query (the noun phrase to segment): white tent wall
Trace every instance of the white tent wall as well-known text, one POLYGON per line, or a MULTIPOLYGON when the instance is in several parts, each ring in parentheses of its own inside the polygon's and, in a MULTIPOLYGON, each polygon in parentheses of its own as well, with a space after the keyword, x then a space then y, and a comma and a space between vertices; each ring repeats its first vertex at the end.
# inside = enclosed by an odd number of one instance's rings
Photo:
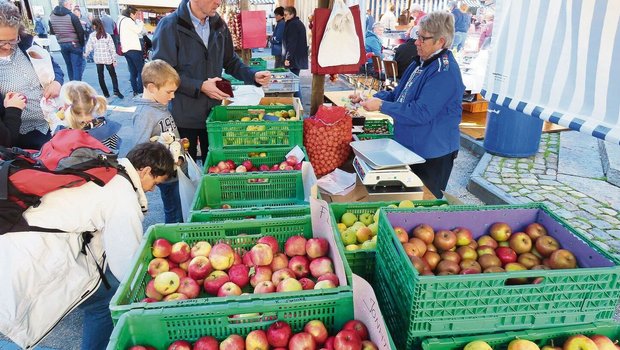
POLYGON ((618 0, 506 0, 497 2, 495 20, 486 79, 482 93, 486 99, 492 102, 529 115, 580 131, 616 144, 620 144, 620 47, 620 8, 618 0))

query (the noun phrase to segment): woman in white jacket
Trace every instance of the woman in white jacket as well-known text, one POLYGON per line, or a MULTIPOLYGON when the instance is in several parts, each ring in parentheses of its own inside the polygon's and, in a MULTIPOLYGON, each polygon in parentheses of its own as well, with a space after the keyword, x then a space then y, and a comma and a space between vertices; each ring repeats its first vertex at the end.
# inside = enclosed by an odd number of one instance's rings
POLYGON ((392 4, 390 4, 387 11, 383 14, 380 20, 380 23, 384 25, 382 26, 386 29, 390 29, 388 30, 393 31, 396 29, 397 21, 394 11, 396 7, 392 4))
POLYGON ((144 60, 141 41, 144 23, 136 20, 137 9, 129 5, 119 17, 117 25, 119 33, 122 51, 127 61, 130 75, 130 81, 134 96, 142 93, 143 91, 141 76, 142 69, 144 65, 144 60))

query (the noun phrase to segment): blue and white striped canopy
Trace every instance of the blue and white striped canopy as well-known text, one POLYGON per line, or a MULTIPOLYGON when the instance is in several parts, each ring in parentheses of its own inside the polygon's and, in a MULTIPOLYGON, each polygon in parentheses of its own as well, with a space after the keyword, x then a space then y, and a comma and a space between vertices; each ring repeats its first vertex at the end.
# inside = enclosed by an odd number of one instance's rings
POLYGON ((613 143, 620 144, 620 0, 505 0, 496 2, 496 11, 487 77, 482 93, 487 100, 541 119, 584 132, 613 143))

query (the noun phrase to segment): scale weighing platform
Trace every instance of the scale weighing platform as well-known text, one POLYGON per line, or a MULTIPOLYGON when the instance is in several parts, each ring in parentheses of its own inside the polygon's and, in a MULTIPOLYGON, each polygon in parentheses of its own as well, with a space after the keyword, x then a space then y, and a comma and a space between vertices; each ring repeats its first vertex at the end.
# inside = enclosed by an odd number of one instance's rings
POLYGON ((376 140, 356 141, 351 143, 352 149, 356 155, 353 161, 353 166, 362 183, 373 201, 417 200, 423 199, 423 184, 419 177, 410 170, 408 164, 423 163, 425 160, 391 139, 374 139, 376 140))

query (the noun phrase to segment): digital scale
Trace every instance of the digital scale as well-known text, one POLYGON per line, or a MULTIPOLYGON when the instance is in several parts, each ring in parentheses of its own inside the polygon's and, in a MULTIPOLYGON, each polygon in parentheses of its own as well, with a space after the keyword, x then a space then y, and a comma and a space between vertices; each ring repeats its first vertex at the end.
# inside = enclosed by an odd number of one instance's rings
POLYGON ((390 139, 374 139, 376 140, 356 141, 351 143, 352 149, 356 155, 353 161, 353 166, 359 178, 373 201, 390 201, 407 199, 412 200, 423 200, 423 184, 419 177, 411 171, 408 164, 423 163, 424 159, 390 139))

